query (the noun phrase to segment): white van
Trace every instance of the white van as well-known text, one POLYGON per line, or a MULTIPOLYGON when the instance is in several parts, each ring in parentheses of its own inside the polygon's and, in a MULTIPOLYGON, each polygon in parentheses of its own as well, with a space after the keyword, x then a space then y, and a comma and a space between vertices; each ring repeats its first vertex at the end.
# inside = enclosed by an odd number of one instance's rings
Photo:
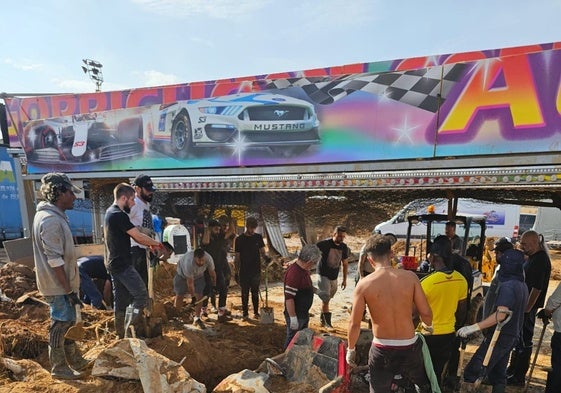
MULTIPOLYGON (((487 225, 486 236, 491 237, 507 237, 517 239, 520 222, 520 205, 502 204, 465 198, 458 199, 457 214, 480 215, 484 215, 487 220, 487 225)), ((392 234, 399 238, 406 238, 408 225, 407 216, 413 214, 420 214, 427 213, 430 205, 434 206, 434 213, 439 214, 446 214, 448 209, 448 199, 442 198, 438 199, 419 199, 412 201, 394 215, 391 219, 376 226, 373 233, 392 234)), ((421 225, 412 227, 411 237, 419 237, 425 235, 425 228, 421 225)))
POLYGON ((556 242, 561 241, 561 210, 556 207, 538 207, 537 210, 534 223, 532 229, 543 235, 546 242, 556 242))

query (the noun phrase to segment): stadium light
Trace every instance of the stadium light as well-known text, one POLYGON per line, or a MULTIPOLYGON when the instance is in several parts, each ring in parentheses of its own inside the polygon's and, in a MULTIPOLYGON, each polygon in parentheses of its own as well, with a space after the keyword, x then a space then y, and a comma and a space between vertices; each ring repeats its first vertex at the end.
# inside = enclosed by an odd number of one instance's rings
POLYGON ((84 65, 80 66, 85 74, 88 74, 89 78, 95 83, 96 87, 96 92, 100 92, 102 83, 103 83, 102 64, 97 61, 89 59, 82 59, 84 65))

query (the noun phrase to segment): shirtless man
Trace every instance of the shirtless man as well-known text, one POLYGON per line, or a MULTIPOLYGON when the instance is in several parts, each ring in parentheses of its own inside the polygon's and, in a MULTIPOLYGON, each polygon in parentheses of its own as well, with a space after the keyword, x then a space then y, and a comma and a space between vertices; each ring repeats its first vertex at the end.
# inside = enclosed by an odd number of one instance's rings
POLYGON ((354 291, 352 309, 348 332, 348 346, 346 360, 351 367, 355 365, 356 350, 355 346, 359 336, 363 312, 367 305, 372 321, 373 342, 369 352, 370 392, 389 392, 394 375, 400 374, 406 382, 415 384, 424 392, 431 392, 430 383, 425 370, 422 354, 422 340, 416 336, 412 315, 415 306, 423 328, 429 331, 432 329, 432 312, 416 275, 410 271, 392 268, 391 261, 392 257, 391 242, 389 238, 376 233, 367 240, 364 248, 369 262, 374 268, 374 272, 359 281, 354 291))

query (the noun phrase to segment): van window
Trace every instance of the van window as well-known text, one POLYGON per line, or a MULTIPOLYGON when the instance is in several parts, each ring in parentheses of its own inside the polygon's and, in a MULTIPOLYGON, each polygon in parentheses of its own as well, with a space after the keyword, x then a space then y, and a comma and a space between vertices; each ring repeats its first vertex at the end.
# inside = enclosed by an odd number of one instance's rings
POLYGON ((536 218, 536 214, 526 214, 522 213, 521 215, 520 213, 519 232, 519 236, 523 234, 525 231, 530 230, 533 226, 535 222, 536 218))

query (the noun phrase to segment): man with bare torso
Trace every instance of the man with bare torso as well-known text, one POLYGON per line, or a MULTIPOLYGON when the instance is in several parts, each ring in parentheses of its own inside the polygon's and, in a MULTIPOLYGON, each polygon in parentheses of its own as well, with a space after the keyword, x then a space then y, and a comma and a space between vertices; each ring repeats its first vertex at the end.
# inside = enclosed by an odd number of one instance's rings
POLYGON ((364 249, 369 263, 374 267, 374 272, 359 281, 354 291, 351 316, 348 333, 347 363, 351 366, 355 365, 355 346, 360 334, 360 327, 364 308, 368 307, 372 322, 373 342, 369 352, 370 392, 389 392, 394 376, 400 374, 403 379, 418 386, 422 392, 430 392, 430 383, 425 370, 422 354, 422 341, 415 334, 412 312, 416 308, 424 328, 430 331, 432 327, 432 312, 416 275, 410 271, 392 268, 391 261, 392 255, 390 238, 377 234, 367 239, 364 249))

